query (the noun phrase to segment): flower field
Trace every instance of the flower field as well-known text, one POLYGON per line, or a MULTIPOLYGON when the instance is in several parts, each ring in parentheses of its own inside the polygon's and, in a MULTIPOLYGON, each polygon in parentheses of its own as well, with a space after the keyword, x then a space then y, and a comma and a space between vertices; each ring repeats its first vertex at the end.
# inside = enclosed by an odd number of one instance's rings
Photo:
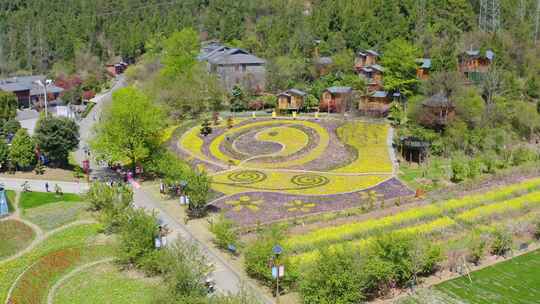
POLYGON ((379 218, 322 228, 299 235, 292 235, 285 242, 285 249, 294 254, 293 261, 299 264, 304 264, 312 261, 318 256, 318 249, 325 247, 335 250, 349 246, 357 247, 367 244, 371 236, 383 232, 396 231, 400 233, 417 233, 431 235, 443 232, 451 233, 453 227, 458 230, 469 229, 486 218, 501 217, 510 217, 522 214, 526 211, 540 209, 540 177, 480 194, 471 195, 460 198, 435 203, 407 210, 400 213, 379 218))
POLYGON ((388 150, 387 139, 389 131, 388 125, 384 125, 360 122, 355 123, 347 123, 336 130, 337 134, 341 141, 358 151, 358 157, 351 163, 343 167, 333 170, 333 172, 347 173, 368 172, 392 173, 393 167, 388 150))
MULTIPOLYGON (((194 165, 202 163, 214 168, 218 165, 222 170, 212 171, 212 189, 226 197, 234 196, 233 200, 238 200, 239 196, 251 196, 259 192, 278 193, 282 195, 280 202, 281 218, 298 216, 300 212, 290 212, 286 205, 295 199, 294 195, 325 197, 333 207, 325 210, 339 210, 340 206, 358 207, 363 200, 361 196, 354 198, 355 204, 349 203, 353 198, 344 197, 348 202, 344 205, 341 201, 343 195, 361 192, 375 188, 394 177, 391 150, 389 145, 390 129, 388 125, 357 121, 294 119, 247 119, 229 128, 222 126, 214 127, 212 133, 206 136, 200 135, 200 126, 196 126, 185 133, 179 141, 180 148, 194 165)), ((241 211, 266 212, 268 200, 263 200, 256 210, 247 209, 239 210, 226 203, 227 198, 222 202, 216 202, 215 206, 224 209, 228 217, 236 218, 235 214, 241 211)), ((396 180, 403 190, 394 191, 395 195, 385 195, 385 199, 395 198, 401 195, 411 195, 410 191, 400 182, 396 180)), ((291 208, 295 210, 303 210, 302 214, 321 212, 323 208, 291 208)), ((303 201, 311 201, 309 198, 299 198, 303 201)))

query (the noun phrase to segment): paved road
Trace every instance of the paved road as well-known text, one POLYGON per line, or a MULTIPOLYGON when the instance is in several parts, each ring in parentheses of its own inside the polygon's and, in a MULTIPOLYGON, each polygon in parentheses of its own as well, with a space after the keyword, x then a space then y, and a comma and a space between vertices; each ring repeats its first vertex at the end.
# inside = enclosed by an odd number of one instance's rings
POLYGON ((64 193, 71 193, 82 194, 88 190, 88 183, 69 182, 53 181, 42 180, 28 179, 29 180, 14 178, 8 178, 0 177, 0 184, 3 184, 6 189, 12 190, 21 191, 22 187, 20 186, 27 180, 31 191, 44 192, 46 191, 45 187, 45 183, 48 182, 50 191, 54 191, 54 185, 58 184, 64 193))
MULTIPOLYGON (((86 158, 84 150, 88 147, 88 143, 94 134, 92 129, 95 123, 98 122, 100 116, 104 107, 111 103, 112 97, 112 93, 121 88, 126 86, 127 84, 123 75, 119 75, 116 79, 111 89, 104 93, 96 96, 93 100, 96 104, 90 113, 86 117, 79 121, 80 133, 80 140, 79 149, 75 153, 75 158, 78 163, 82 164, 82 161, 86 158)), ((96 167, 94 163, 91 167, 96 167)))

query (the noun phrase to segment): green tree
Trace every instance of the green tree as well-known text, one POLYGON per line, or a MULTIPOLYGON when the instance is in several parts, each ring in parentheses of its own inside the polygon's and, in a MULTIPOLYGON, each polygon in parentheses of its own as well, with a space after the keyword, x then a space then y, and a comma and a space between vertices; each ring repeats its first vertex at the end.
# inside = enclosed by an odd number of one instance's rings
POLYGON ((79 143, 79 127, 72 119, 64 118, 49 117, 47 118, 43 118, 38 121, 34 135, 36 143, 41 151, 43 153, 50 159, 51 163, 61 166, 67 165, 69 152, 70 152, 76 149, 79 143))
POLYGON ((112 103, 105 113, 104 118, 101 124, 97 125, 96 132, 96 136, 91 145, 97 155, 98 159, 103 159, 114 162, 128 162, 134 167, 139 163, 148 158, 153 150, 159 146, 160 131, 163 128, 165 119, 161 110, 150 101, 148 97, 137 89, 131 87, 127 87, 119 90, 114 93, 112 103))
POLYGON ((364 277, 359 259, 352 248, 345 248, 345 250, 332 251, 326 250, 321 250, 320 256, 314 264, 315 266, 302 276, 300 287, 300 293, 304 303, 337 304, 353 304, 360 303, 364 298, 363 290, 365 277, 364 277))
POLYGON ((26 129, 20 129, 14 136, 10 150, 9 155, 11 162, 20 168, 24 169, 28 169, 34 164, 36 160, 35 153, 35 144, 33 139, 29 135, 26 129))
POLYGON ((399 91, 405 95, 410 96, 415 92, 418 81, 416 77, 416 63, 415 61, 419 53, 417 48, 402 38, 398 38, 393 40, 386 45, 384 55, 381 60, 381 63, 385 69, 384 76, 384 86, 387 91, 399 91))
POLYGON ((0 91, 0 121, 4 122, 15 118, 17 113, 18 103, 17 96, 12 93, 0 91))
POLYGON ((187 174, 187 186, 186 193, 189 198, 189 204, 188 209, 191 215, 195 217, 199 217, 205 214, 208 202, 208 194, 210 189, 210 185, 211 179, 204 171, 200 172, 193 171, 187 174))
POLYGON ((229 245, 238 246, 238 234, 236 230, 235 231, 235 226, 234 222, 230 219, 226 218, 224 214, 220 214, 220 215, 216 220, 211 223, 210 227, 210 231, 214 234, 215 238, 214 242, 222 249, 227 249, 229 245))
POLYGON ((124 210, 124 214, 122 214, 119 235, 120 238, 118 258, 122 263, 138 265, 140 263, 155 250, 154 240, 158 233, 158 224, 154 215, 148 215, 144 209, 133 209, 129 208, 124 210))
POLYGON ((197 63, 196 57, 200 50, 200 44, 197 32, 191 28, 185 28, 178 32, 173 33, 169 38, 165 40, 164 47, 164 55, 162 60, 164 65, 163 73, 168 76, 175 76, 181 74, 189 74, 193 68, 197 63))

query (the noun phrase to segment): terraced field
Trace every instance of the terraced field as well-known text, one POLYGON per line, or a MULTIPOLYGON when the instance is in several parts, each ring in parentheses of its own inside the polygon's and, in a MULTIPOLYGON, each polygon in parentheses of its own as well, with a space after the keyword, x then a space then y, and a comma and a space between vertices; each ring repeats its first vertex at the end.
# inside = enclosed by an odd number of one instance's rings
POLYGON ((525 223, 528 213, 540 210, 540 177, 487 192, 434 203, 411 209, 393 215, 318 229, 300 234, 289 236, 284 244, 286 249, 293 254, 292 260, 295 265, 306 265, 316 260, 320 248, 327 247, 333 250, 341 250, 346 246, 356 248, 360 248, 370 242, 371 237, 379 233, 393 231, 406 234, 411 233, 420 233, 436 239, 445 239, 475 229, 487 229, 501 221, 520 218, 525 223))

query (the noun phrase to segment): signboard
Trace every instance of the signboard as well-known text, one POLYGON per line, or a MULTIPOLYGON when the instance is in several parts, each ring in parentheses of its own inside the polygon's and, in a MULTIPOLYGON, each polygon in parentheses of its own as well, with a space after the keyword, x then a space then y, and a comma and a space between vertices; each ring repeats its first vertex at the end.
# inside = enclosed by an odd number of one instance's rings
POLYGON ((275 280, 278 276, 281 278, 283 277, 285 273, 285 269, 284 265, 279 265, 281 266, 273 266, 272 269, 272 276, 275 280))

